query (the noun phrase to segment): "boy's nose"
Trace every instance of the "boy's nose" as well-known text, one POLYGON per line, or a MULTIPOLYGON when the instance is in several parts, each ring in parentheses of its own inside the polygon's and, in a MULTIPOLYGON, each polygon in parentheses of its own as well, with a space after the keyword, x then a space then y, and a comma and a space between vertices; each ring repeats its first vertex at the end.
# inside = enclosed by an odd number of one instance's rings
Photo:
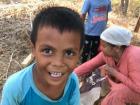
POLYGON ((57 67, 64 66, 64 57, 62 56, 59 56, 55 57, 52 63, 54 66, 59 66, 57 67))

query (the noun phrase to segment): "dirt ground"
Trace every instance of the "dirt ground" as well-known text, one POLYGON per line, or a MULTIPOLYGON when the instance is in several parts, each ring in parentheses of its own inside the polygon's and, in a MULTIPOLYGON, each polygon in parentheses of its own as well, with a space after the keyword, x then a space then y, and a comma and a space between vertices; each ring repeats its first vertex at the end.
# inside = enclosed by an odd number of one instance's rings
MULTIPOLYGON (((6 6, 8 5, 1 5, 0 3, 0 94, 4 83, 8 76, 19 70, 23 68, 21 64, 22 62, 27 56, 31 51, 31 49, 29 37, 29 32, 31 29, 31 22, 34 16, 37 12, 40 9, 46 6, 55 5, 60 5, 58 1, 58 0, 55 1, 57 2, 52 2, 51 0, 47 0, 49 1, 29 4, 17 4, 6 6)), ((136 21, 136 19, 127 18, 127 17, 120 19, 119 20, 113 12, 110 16, 111 19, 110 24, 120 24, 129 28, 133 31, 136 21)), ((67 1, 67 4, 65 0, 65 3, 61 3, 61 5, 67 6, 72 8, 78 11, 77 7, 78 8, 80 8, 81 4, 76 4, 74 1, 71 5, 71 3, 67 1)), ((138 34, 134 34, 134 36, 132 44, 138 45, 139 47, 140 43, 140 35, 138 34)))

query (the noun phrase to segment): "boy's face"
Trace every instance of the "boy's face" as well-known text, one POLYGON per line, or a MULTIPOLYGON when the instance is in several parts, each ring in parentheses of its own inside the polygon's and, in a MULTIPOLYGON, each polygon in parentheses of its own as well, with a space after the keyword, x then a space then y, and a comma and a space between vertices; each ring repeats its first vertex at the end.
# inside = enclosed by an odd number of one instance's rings
POLYGON ((41 81, 43 81, 43 83, 50 85, 60 85, 65 84, 67 79, 69 75, 76 66, 79 59, 80 51, 80 35, 77 34, 79 33, 73 32, 65 31, 61 33, 55 28, 45 26, 41 28, 39 28, 37 35, 37 39, 34 47, 33 48, 33 54, 35 57, 37 63, 36 66, 35 71, 36 69, 36 74, 41 81))

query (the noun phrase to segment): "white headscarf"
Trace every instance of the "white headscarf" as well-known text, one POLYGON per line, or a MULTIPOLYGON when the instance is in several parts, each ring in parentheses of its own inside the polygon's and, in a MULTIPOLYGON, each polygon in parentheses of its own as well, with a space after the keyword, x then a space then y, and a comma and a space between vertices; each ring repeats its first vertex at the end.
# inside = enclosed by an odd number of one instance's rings
POLYGON ((112 26, 108 28, 104 31, 102 33, 100 37, 101 39, 111 44, 116 45, 130 45, 131 40, 132 36, 132 33, 128 30, 125 28, 119 26, 113 25, 115 26, 112 26))

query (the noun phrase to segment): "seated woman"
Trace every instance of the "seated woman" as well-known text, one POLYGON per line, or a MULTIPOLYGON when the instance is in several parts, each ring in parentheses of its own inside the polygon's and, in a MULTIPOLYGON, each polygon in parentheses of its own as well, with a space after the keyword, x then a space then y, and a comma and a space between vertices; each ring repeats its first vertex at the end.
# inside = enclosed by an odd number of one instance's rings
POLYGON ((118 26, 111 26, 111 27, 105 30, 101 35, 101 51, 97 56, 86 62, 77 67, 75 70, 78 76, 81 76, 103 65, 106 65, 102 67, 106 70, 107 78, 111 87, 110 86, 110 91, 101 103, 101 105, 126 105, 126 103, 140 103, 140 47, 135 46, 131 45, 130 44, 132 36, 132 33, 126 29, 122 27, 118 26))

